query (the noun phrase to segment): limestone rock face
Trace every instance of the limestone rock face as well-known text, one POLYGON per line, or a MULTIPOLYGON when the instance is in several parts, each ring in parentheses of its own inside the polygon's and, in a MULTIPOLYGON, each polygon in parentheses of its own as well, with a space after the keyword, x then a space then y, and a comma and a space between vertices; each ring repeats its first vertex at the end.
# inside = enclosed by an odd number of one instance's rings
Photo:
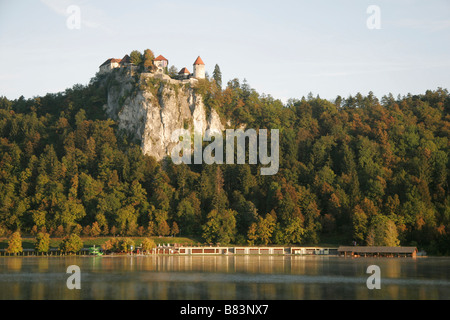
POLYGON ((207 130, 222 132, 224 129, 218 114, 215 109, 207 110, 200 95, 195 93, 193 88, 196 80, 177 81, 161 74, 141 74, 139 79, 129 74, 125 75, 119 73, 114 76, 107 88, 107 103, 104 107, 108 116, 118 122, 119 129, 125 130, 133 137, 140 140, 143 153, 161 160, 165 157, 170 155, 172 148, 178 143, 173 141, 172 134, 179 129, 185 129, 190 131, 192 136, 195 132, 203 134, 207 130))

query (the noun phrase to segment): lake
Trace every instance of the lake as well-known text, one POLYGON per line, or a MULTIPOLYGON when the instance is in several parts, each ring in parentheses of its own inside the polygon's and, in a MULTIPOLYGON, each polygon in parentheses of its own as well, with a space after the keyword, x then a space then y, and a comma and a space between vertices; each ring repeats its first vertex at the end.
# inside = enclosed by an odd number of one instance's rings
POLYGON ((92 257, 75 256, 55 257, 0 257, 0 300, 85 300, 89 299, 104 300, 316 300, 328 299, 353 300, 385 299, 400 300, 450 300, 450 258, 429 257, 425 258, 346 258, 334 256, 279 256, 275 255, 247 256, 242 255, 192 256, 161 256, 114 256, 92 257), (65 273, 69 265, 77 265, 80 269, 81 289, 69 290, 66 283, 71 274, 65 273), (380 269, 381 289, 368 289, 366 282, 371 275, 365 272, 370 265, 377 265, 380 269))

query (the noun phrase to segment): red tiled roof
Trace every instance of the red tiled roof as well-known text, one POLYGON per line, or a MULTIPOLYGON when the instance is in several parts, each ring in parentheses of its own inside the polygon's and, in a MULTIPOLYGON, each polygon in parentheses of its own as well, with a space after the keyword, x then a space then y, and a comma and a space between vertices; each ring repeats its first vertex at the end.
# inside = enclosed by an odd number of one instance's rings
POLYGON ((158 56, 158 57, 153 60, 155 61, 168 61, 166 58, 161 55, 158 56))
POLYGON ((179 73, 180 75, 183 74, 190 74, 190 73, 187 68, 185 68, 185 67, 181 69, 179 73))
POLYGON ((119 63, 123 60, 119 59, 111 58, 107 60, 101 65, 100 66, 100 67, 110 63, 114 63, 115 62, 119 63))
POLYGON ((199 56, 194 63, 194 65, 204 65, 204 63, 200 57, 201 56, 199 56))

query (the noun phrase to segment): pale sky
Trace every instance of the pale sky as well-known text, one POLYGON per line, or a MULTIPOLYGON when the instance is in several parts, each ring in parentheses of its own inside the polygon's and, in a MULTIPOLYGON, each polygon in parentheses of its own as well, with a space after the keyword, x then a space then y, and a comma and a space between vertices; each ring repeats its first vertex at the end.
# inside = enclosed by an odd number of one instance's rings
POLYGON ((205 63, 207 72, 211 75, 216 63, 221 67, 224 85, 233 78, 246 79, 249 85, 260 93, 269 94, 282 100, 307 96, 309 92, 331 100, 338 95, 345 97, 359 92, 365 95, 371 90, 379 98, 389 93, 405 95, 409 93, 416 94, 441 87, 450 89, 450 1, 446 0, 328 0, 310 1, 288 0, 269 1, 261 0, 173 0, 155 1, 133 0, 129 1, 81 0, 0 0, 0 95, 13 100, 22 95, 28 98, 62 91, 76 84, 87 84, 98 70, 99 65, 109 58, 121 58, 135 49, 142 52, 149 47, 157 55, 161 54, 179 69, 186 67, 192 72, 192 65, 199 54, 205 63), (72 28, 76 14, 70 8, 79 8, 80 28, 72 28), (379 7, 379 16, 367 8, 372 5, 379 7), (371 29, 368 25, 374 26, 379 17, 379 28, 371 29))

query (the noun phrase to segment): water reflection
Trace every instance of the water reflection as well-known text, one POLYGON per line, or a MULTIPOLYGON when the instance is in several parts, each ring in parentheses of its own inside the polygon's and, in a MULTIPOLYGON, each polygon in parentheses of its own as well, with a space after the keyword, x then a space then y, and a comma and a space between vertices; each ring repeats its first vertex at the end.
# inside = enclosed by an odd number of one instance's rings
POLYGON ((205 299, 231 299, 235 300, 252 299, 282 299, 287 300, 300 299, 450 299, 450 258, 441 258, 414 259, 408 258, 389 259, 384 258, 350 259, 335 257, 273 256, 166 256, 84 257, 74 256, 72 257, 8 257, 0 258, 0 299, 31 299, 35 300, 54 299, 131 299, 163 300, 186 299, 190 300, 205 299), (381 270, 381 290, 368 290, 366 284, 367 276, 366 269, 371 264, 377 264, 381 270), (67 277, 66 270, 69 265, 78 265, 81 269, 81 290, 69 290, 66 286, 67 277))

